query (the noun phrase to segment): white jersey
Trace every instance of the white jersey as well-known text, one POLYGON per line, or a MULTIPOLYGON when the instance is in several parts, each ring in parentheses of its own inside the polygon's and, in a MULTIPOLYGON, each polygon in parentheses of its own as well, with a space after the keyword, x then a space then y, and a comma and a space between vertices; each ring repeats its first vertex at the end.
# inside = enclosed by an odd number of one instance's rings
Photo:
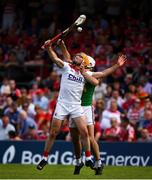
MULTIPOLYGON (((64 62, 64 67, 62 69, 62 75, 61 79, 60 88, 58 99, 59 102, 74 104, 81 104, 81 98, 85 82, 85 80, 81 73, 70 66, 70 64, 66 62, 64 62)), ((89 74, 91 74, 90 72, 89 74)))

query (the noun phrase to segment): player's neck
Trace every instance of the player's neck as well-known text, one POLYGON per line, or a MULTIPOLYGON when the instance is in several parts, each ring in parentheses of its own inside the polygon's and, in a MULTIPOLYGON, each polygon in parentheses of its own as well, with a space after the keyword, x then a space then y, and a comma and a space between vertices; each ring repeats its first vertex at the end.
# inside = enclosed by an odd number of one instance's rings
POLYGON ((80 67, 74 64, 71 64, 71 66, 74 70, 79 71, 80 69, 80 67))

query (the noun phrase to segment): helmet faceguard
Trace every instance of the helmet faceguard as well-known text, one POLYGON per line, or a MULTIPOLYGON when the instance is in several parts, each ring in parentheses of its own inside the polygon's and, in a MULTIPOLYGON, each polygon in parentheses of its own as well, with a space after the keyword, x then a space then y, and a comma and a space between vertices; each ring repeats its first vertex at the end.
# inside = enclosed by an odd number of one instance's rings
MULTIPOLYGON (((90 56, 89 56, 86 54, 82 52, 77 54, 74 56, 78 56, 82 57, 85 68, 93 68, 95 65, 95 60, 90 56)), ((81 65, 79 64, 78 63, 78 62, 74 60, 73 59, 73 64, 77 65, 81 65)))

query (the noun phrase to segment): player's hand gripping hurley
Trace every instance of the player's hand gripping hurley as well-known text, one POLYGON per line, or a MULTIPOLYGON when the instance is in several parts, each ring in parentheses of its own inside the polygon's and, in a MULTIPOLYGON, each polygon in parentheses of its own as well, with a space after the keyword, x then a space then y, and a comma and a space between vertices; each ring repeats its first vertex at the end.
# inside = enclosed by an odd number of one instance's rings
POLYGON ((84 15, 80 15, 72 25, 57 35, 51 39, 47 40, 43 46, 40 48, 45 49, 46 48, 51 44, 55 42, 59 39, 61 39, 68 35, 72 30, 80 26, 85 22, 86 18, 86 16, 84 15))

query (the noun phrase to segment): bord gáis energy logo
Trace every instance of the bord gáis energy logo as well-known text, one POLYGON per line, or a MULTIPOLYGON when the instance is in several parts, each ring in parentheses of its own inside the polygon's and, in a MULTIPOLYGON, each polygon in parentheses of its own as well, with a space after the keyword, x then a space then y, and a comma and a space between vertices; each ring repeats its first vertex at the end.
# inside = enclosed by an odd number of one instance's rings
POLYGON ((15 156, 15 151, 16 153, 15 147, 12 145, 4 152, 2 162, 4 164, 11 163, 13 160, 15 156))

